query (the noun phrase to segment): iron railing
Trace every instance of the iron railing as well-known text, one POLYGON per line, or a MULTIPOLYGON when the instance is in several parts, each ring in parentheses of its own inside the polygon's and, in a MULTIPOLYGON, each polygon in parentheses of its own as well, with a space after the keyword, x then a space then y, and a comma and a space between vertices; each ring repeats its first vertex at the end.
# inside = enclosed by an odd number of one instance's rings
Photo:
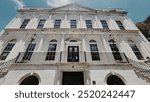
POLYGON ((149 61, 139 62, 133 60, 129 58, 127 59, 129 59, 129 63, 131 63, 134 68, 135 74, 136 72, 137 76, 149 82, 150 82, 150 62, 149 61))
POLYGON ((1 77, 7 74, 11 67, 11 64, 14 63, 15 63, 16 59, 17 58, 14 58, 8 61, 2 62, 0 64, 0 77, 1 77))

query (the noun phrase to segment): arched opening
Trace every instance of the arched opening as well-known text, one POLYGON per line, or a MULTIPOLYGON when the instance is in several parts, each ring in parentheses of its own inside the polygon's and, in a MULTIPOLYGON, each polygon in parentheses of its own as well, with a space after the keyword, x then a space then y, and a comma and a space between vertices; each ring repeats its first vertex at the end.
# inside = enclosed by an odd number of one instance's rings
POLYGON ((107 79, 107 85, 125 85, 125 84, 122 79, 115 75, 110 75, 107 79))
POLYGON ((58 42, 56 41, 58 40, 54 39, 49 42, 58 42))
POLYGON ((39 80, 38 77, 37 77, 33 75, 27 77, 19 84, 22 85, 38 85, 39 84, 39 80))
POLYGON ((96 43, 96 41, 95 40, 91 40, 88 42, 92 43, 96 43))

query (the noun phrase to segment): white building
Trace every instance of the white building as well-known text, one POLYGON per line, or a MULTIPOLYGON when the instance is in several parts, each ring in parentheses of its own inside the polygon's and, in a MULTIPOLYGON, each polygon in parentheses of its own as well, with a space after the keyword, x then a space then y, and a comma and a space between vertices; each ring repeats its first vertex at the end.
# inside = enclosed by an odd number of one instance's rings
POLYGON ((5 85, 33 84, 46 85, 64 85, 68 84, 95 85, 111 85, 115 84, 136 85, 142 85, 150 84, 150 77, 149 73, 150 71, 148 61, 150 54, 150 44, 127 15, 127 13, 121 9, 93 9, 86 7, 81 6, 77 4, 71 4, 53 9, 49 8, 30 8, 26 7, 18 10, 18 14, 11 21, 0 34, 0 84, 5 85))

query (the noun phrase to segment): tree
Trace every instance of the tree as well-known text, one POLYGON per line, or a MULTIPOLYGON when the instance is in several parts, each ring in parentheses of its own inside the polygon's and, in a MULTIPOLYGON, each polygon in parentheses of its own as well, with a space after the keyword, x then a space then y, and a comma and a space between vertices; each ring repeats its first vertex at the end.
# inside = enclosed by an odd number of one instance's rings
POLYGON ((143 34, 147 39, 149 42, 150 40, 150 16, 149 16, 142 22, 140 22, 136 24, 136 25, 143 34))

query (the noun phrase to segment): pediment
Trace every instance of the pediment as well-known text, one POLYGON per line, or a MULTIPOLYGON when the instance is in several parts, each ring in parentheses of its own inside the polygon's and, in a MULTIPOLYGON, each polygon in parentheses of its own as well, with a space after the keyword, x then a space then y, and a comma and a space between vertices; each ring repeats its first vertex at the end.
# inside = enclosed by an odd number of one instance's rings
POLYGON ((91 8, 81 6, 77 4, 70 4, 68 5, 62 6, 57 8, 53 8, 52 10, 57 11, 97 11, 91 8))

